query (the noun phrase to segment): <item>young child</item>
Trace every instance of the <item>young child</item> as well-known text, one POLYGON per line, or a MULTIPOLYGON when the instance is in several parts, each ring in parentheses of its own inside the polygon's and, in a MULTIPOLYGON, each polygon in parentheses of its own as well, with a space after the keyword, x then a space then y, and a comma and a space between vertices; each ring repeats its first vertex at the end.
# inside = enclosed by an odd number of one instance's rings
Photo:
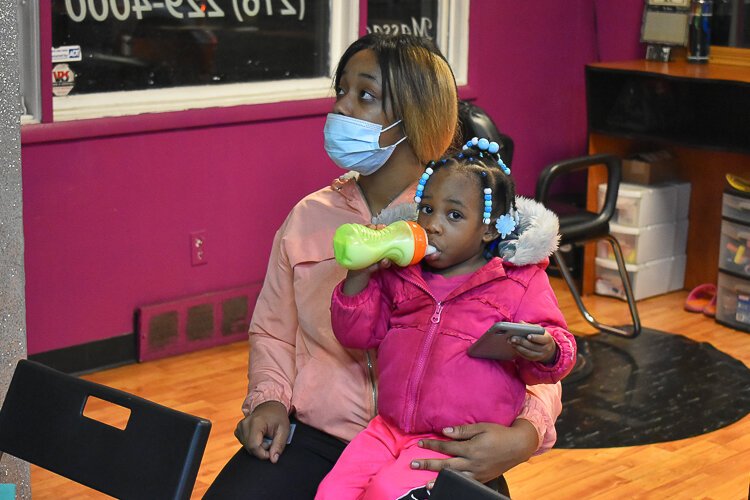
POLYGON ((509 427, 522 408, 526 384, 555 383, 567 374, 575 362, 575 342, 566 325, 544 270, 558 241, 556 216, 534 201, 515 197, 510 171, 499 158, 497 143, 474 137, 459 154, 429 164, 417 189, 418 222, 427 232, 429 244, 438 249, 420 263, 403 269, 384 261, 361 271, 349 271, 345 280, 334 291, 331 310, 334 334, 346 348, 378 349, 378 415, 351 442, 319 488, 316 499, 399 498, 435 479, 436 472, 412 469, 413 460, 446 456, 418 446, 421 439, 442 439, 441 430, 457 423, 495 422, 509 427), (510 338, 517 356, 509 362, 469 357, 466 349, 497 321, 521 322, 542 325, 545 334, 510 338))

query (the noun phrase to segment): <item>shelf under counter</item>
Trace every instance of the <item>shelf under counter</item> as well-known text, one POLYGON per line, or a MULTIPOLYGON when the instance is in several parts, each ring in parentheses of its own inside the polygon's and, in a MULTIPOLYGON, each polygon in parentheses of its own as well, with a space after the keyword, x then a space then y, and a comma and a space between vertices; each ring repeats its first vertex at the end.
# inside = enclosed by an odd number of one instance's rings
POLYGON ((684 146, 746 153, 750 153, 750 69, 736 66, 723 66, 680 63, 641 62, 590 65, 586 67, 588 121, 589 131, 639 140, 659 140, 684 146))

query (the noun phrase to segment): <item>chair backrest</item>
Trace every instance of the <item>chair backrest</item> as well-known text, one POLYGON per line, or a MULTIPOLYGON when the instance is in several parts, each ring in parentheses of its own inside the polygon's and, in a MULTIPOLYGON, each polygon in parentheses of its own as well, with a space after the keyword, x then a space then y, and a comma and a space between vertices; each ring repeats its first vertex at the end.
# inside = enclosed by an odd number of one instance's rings
POLYGON ((211 427, 210 421, 171 409, 125 392, 71 376, 31 361, 21 360, 17 365, 0 413, 0 450, 72 480, 118 498, 186 499, 190 497, 211 427), (89 395, 130 410, 129 418, 123 430, 83 415, 89 395))
POLYGON ((609 222, 615 213, 618 193, 621 177, 621 160, 619 156, 608 154, 596 154, 567 160, 547 166, 540 174, 537 182, 535 199, 554 211, 558 212, 551 202, 550 194, 553 183, 561 176, 588 169, 598 165, 605 165, 607 172, 607 186, 602 207, 596 214, 588 213, 574 213, 570 215, 559 213, 560 221, 561 244, 573 242, 580 242, 596 238, 609 233, 609 222))
POLYGON ((483 137, 496 142, 501 146, 499 153, 505 164, 510 168, 512 167, 514 148, 514 143, 511 137, 505 134, 500 133, 494 122, 484 110, 475 104, 465 101, 459 101, 459 117, 461 132, 461 136, 464 143, 474 137, 483 137))
POLYGON ((503 495, 479 482, 461 473, 451 469, 442 469, 438 475, 430 495, 430 500, 452 500, 456 499, 467 500, 510 500, 507 496, 503 495))

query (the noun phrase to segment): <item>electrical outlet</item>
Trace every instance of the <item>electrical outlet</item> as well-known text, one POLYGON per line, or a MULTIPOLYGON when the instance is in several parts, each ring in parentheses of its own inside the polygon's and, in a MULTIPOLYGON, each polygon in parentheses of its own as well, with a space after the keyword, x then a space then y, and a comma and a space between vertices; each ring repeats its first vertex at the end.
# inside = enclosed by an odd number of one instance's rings
POLYGON ((206 248, 206 231, 198 231, 190 233, 191 263, 194 266, 202 265, 207 263, 206 248))

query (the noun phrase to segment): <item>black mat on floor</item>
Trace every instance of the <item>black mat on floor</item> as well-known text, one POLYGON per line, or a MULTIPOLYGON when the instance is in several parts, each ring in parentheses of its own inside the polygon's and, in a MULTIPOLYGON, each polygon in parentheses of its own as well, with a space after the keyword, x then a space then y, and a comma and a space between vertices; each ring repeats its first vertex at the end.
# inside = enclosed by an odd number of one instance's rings
POLYGON ((563 411, 557 422, 557 448, 597 448, 630 446, 683 439, 725 427, 750 413, 750 371, 744 364, 706 343, 699 343, 680 335, 666 333, 644 328, 641 335, 633 340, 605 334, 579 338, 579 351, 588 352, 592 361, 590 374, 581 380, 563 384, 563 411))

